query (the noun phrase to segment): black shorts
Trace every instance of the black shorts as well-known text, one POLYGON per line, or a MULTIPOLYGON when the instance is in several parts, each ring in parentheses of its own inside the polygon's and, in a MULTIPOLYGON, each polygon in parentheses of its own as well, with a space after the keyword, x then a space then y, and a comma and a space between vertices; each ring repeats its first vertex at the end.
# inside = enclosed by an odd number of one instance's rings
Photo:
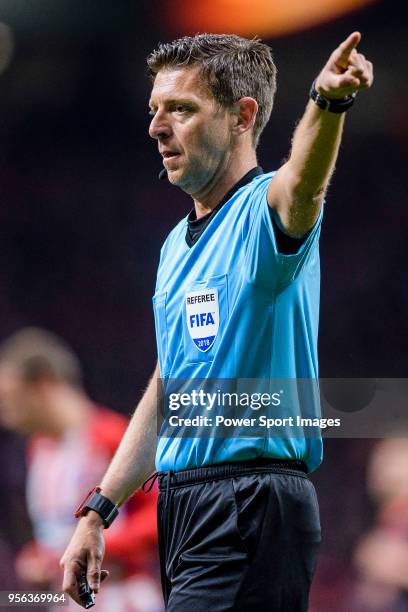
POLYGON ((166 608, 170 612, 218 612, 234 610, 264 612, 306 612, 312 578, 315 570, 321 537, 318 504, 314 487, 304 471, 302 462, 258 460, 218 465, 172 473, 159 473, 160 494, 158 508, 159 543, 162 585, 166 608))

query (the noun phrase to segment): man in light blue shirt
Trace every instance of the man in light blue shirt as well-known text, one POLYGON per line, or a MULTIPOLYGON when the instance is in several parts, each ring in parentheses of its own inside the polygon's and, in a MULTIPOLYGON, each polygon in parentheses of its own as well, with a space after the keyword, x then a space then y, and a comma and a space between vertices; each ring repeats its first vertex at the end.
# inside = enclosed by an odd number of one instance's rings
MULTIPOLYGON (((315 489, 306 475, 321 462, 321 436, 290 435, 290 429, 282 436, 244 435, 237 421, 228 436, 215 434, 216 418, 225 418, 217 399, 217 417, 208 416, 209 401, 223 391, 226 380, 238 391, 245 390, 247 381, 318 379, 316 352, 319 292, 318 244, 324 195, 336 161, 346 111, 352 106, 357 92, 370 86, 373 80, 372 64, 355 49, 362 36, 355 31, 335 49, 311 87, 310 101, 296 129, 288 161, 274 173, 265 173, 257 166, 256 147, 271 112, 276 86, 276 70, 269 47, 257 39, 249 40, 231 35, 196 35, 160 45, 147 59, 152 82, 150 135, 156 139, 168 180, 193 197, 194 209, 171 233, 162 248, 154 304, 159 363, 101 485, 91 492, 77 513, 81 520, 61 563, 64 568, 64 589, 79 603, 78 585, 85 567, 90 586, 96 593, 106 573, 100 568, 103 555, 102 528, 109 526, 117 509, 153 471, 155 458, 161 492, 158 510, 162 585, 166 608, 169 612, 269 609, 275 612, 305 612, 320 540, 320 524, 315 489), (207 410, 207 420, 193 426, 193 417, 170 435, 165 421, 157 438, 158 379, 164 380, 166 420, 177 404, 207 410), (221 388, 196 407, 201 381, 219 381, 221 388)), ((315 402, 304 401, 300 392, 299 411, 316 416, 315 402)), ((282 400, 283 388, 269 394, 273 402, 282 400)), ((234 410, 241 411, 245 393, 240 398, 234 410)), ((287 400, 282 415, 292 408, 287 400)))
MULTIPOLYGON (((317 337, 320 279, 318 245, 321 215, 304 239, 292 239, 293 253, 285 254, 279 250, 276 238, 281 232, 266 198, 273 173, 264 174, 259 167, 250 171, 244 184, 234 191, 207 225, 202 235, 191 245, 187 237, 189 217, 181 221, 171 233, 163 246, 158 273, 154 304, 160 371, 164 379, 171 379, 174 393, 178 381, 204 379, 235 379, 241 381, 241 392, 248 386, 243 380, 316 379, 318 374, 317 357, 317 337)), ((293 435, 281 438, 264 429, 264 436, 256 436, 254 431, 231 432, 221 445, 215 426, 203 436, 201 431, 191 429, 175 436, 167 425, 162 427, 156 458, 156 468, 161 471, 174 471, 260 457, 303 460, 311 472, 321 461, 321 437, 307 434, 302 438, 294 426, 293 435)), ((268 416, 276 413, 275 409, 268 409, 268 416)), ((203 408, 197 414, 205 414, 207 409, 203 408)))

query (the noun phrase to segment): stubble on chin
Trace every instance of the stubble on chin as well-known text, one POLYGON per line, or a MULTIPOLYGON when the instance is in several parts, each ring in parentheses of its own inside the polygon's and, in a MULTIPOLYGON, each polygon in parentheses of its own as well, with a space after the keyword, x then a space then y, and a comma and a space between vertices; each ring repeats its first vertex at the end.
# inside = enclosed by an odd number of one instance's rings
POLYGON ((190 195, 194 192, 194 178, 191 172, 184 170, 179 169, 177 170, 168 172, 168 179, 171 184, 179 188, 186 193, 190 195))

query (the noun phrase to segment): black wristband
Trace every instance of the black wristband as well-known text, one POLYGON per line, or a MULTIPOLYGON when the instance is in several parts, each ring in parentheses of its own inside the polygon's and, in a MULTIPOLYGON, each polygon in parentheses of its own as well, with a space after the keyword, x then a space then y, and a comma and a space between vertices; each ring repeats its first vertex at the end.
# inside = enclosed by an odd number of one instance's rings
POLYGON ((312 84, 309 94, 310 97, 316 104, 320 109, 339 114, 344 112, 348 110, 353 104, 357 94, 357 91, 344 98, 339 99, 331 98, 327 98, 318 92, 315 87, 316 79, 312 84))

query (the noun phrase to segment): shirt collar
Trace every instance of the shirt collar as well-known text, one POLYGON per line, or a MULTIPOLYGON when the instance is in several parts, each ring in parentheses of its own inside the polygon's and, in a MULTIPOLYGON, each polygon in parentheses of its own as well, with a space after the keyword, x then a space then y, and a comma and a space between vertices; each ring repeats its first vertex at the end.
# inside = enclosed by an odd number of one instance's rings
POLYGON ((190 223, 195 227, 200 227, 202 223, 210 218, 214 213, 218 212, 221 207, 242 187, 252 181, 255 177, 265 173, 261 166, 256 166, 249 171, 226 193, 221 200, 217 206, 210 212, 204 216, 199 219, 196 218, 196 213, 194 207, 190 212, 188 216, 188 223, 190 227, 190 223))
POLYGON ((188 246, 191 247, 195 244, 209 223, 226 202, 242 187, 252 181, 255 177, 264 173, 263 169, 259 166, 256 166, 244 175, 224 196, 216 207, 206 215, 197 220, 194 207, 190 212, 187 218, 187 229, 185 238, 188 246))

